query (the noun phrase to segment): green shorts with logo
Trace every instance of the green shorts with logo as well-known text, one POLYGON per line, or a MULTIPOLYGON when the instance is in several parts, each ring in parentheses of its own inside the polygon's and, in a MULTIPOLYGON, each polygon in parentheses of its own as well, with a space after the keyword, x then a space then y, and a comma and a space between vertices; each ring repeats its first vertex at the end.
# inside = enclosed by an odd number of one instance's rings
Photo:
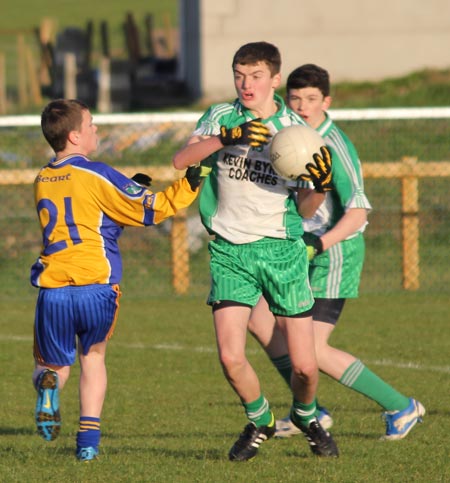
POLYGON ((264 238, 255 242, 243 244, 234 244, 218 237, 209 243, 211 282, 211 288, 207 303, 211 305, 221 301, 233 301, 254 307, 262 294, 266 299, 272 312, 277 315, 295 316, 309 310, 313 304, 313 297, 308 278, 308 266, 306 249, 303 240, 292 240, 268 238, 264 238))
POLYGON ((315 298, 328 298, 332 299, 341 298, 356 298, 358 294, 362 269, 365 255, 365 243, 362 233, 353 238, 340 242, 317 256, 310 262, 309 277, 312 290, 315 298))

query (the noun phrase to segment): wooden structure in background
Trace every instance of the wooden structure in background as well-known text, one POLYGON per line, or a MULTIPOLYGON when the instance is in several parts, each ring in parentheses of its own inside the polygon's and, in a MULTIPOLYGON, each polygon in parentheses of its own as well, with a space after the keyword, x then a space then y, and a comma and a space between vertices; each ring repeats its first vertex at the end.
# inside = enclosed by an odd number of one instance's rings
MULTIPOLYGON (((34 42, 30 42, 34 33, 31 29, 13 29, 9 30, 1 29, 0 34, 14 38, 15 42, 15 53, 14 58, 17 76, 17 101, 21 111, 31 106, 40 106, 42 102, 41 84, 40 80, 39 67, 36 59, 34 42)), ((0 51, 0 114, 6 114, 8 109, 7 88, 7 65, 11 68, 11 63, 7 63, 6 53, 0 51)))
POLYGON ((187 219, 187 213, 186 209, 182 209, 173 218, 172 228, 170 233, 171 247, 172 275, 172 284, 174 289, 177 294, 183 294, 188 293, 190 282, 189 249, 187 219))
MULTIPOLYGON (((401 213, 403 288, 407 290, 416 290, 420 288, 419 223, 419 216, 420 210, 418 182, 419 178, 430 177, 450 177, 450 161, 430 162, 418 162, 416 158, 405 158, 400 162, 391 162, 381 163, 373 162, 364 164, 364 178, 371 178, 401 179, 402 202, 401 213)), ((187 220, 185 210, 174 216, 171 235, 172 253, 172 265, 173 285, 175 292, 180 294, 188 292, 189 286, 189 254, 187 220)), ((38 170, 25 169, 27 170, 0 170, 0 185, 15 184, 28 184, 33 183, 38 170)), ((151 172, 154 181, 172 181, 180 177, 183 173, 170 167, 158 167, 152 166, 147 168, 143 167, 139 168, 151 172)), ((136 172, 136 166, 132 167, 119 167, 121 172, 130 177, 136 172)))
MULTIPOLYGON (((100 22, 101 49, 100 55, 93 51, 94 24, 92 20, 87 21, 85 28, 67 27, 57 33, 55 19, 44 17, 36 28, 25 30, 1 30, 0 34, 16 37, 17 101, 21 112, 32 106, 42 106, 43 98, 76 97, 103 113, 129 111, 135 109, 163 107, 185 104, 188 100, 184 83, 178 79, 177 30, 172 26, 168 13, 163 16, 163 28, 156 30, 153 25, 153 15, 149 13, 143 18, 143 25, 139 27, 132 12, 128 11, 122 26, 126 49, 122 54, 110 55, 108 25, 106 21, 100 22), (75 54, 75 69, 73 69, 73 59, 65 54, 75 54)), ((7 95, 5 66, 11 64, 5 60, 0 67, 0 96, 4 93, 4 99, 0 97, 0 114, 6 114, 7 95)))

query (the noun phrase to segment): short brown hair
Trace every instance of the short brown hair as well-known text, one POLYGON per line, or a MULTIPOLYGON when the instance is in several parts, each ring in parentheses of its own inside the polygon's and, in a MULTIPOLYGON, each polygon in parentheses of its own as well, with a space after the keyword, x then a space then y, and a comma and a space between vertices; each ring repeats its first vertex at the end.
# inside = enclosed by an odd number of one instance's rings
POLYGON ((72 99, 57 99, 50 102, 44 109, 41 115, 41 126, 44 137, 55 152, 56 153, 63 151, 66 147, 68 136, 70 132, 81 128, 82 120, 82 112, 89 109, 87 105, 78 100, 72 99))
POLYGON ((300 89, 308 87, 315 87, 319 89, 325 98, 330 95, 330 80, 328 71, 314 64, 305 64, 293 70, 288 76, 286 86, 287 92, 291 89, 300 89))
POLYGON ((254 65, 260 62, 265 62, 268 66, 272 77, 280 72, 281 68, 281 56, 277 47, 267 42, 261 41, 246 44, 240 47, 234 55, 232 65, 233 71, 237 64, 246 65, 254 65))

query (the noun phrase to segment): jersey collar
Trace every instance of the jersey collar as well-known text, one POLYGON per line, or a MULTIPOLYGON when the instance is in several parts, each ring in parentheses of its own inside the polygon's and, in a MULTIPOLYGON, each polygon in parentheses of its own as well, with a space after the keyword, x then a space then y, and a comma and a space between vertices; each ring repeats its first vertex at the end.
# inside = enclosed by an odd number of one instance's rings
MULTIPOLYGON (((275 114, 274 114, 263 121, 267 121, 274 117, 283 117, 288 114, 288 109, 282 97, 275 93, 274 96, 274 100, 278 108, 275 114)), ((234 102, 234 107, 238 113, 246 118, 246 120, 251 120, 256 118, 254 114, 242 104, 238 97, 234 102)))
POLYGON ((80 154, 71 154, 59 159, 56 159, 56 157, 51 159, 49 163, 49 167, 59 167, 63 166, 72 162, 76 159, 83 159, 87 161, 90 161, 86 157, 80 154))
POLYGON ((325 119, 322 123, 316 130, 322 137, 325 137, 328 133, 332 127, 333 123, 333 122, 329 116, 325 111, 325 119))

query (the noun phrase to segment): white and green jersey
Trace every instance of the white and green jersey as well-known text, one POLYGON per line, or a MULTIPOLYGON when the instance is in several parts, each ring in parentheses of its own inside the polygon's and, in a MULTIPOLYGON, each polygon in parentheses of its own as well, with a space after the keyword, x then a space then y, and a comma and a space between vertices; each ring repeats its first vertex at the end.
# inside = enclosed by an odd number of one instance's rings
MULTIPOLYGON (((302 219, 297 210, 296 193, 290 189, 296 186, 295 182, 285 180, 278 176, 272 168, 269 158, 269 145, 253 148, 247 145, 226 146, 212 155, 212 172, 205 181, 200 196, 200 213, 202 221, 209 232, 217 235, 235 244, 254 242, 265 237, 296 240, 303 234, 302 219)), ((233 127, 256 118, 253 114, 240 103, 238 99, 233 103, 222 103, 211 106, 199 120, 194 135, 210 136, 220 134, 220 126, 233 127)), ((305 124, 301 117, 287 107, 281 97, 274 95, 279 110, 271 117, 263 121, 273 135, 283 128, 295 124, 305 124)))
MULTIPOLYGON (((332 229, 349 208, 364 208, 371 211, 371 205, 365 194, 360 160, 355 147, 347 136, 327 115, 326 120, 316 129, 328 145, 333 149, 332 168, 333 190, 326 193, 326 197, 312 218, 303 220, 303 227, 306 232, 310 232, 320 236, 332 229)), ((365 225, 347 238, 349 239, 364 231, 365 225)))

